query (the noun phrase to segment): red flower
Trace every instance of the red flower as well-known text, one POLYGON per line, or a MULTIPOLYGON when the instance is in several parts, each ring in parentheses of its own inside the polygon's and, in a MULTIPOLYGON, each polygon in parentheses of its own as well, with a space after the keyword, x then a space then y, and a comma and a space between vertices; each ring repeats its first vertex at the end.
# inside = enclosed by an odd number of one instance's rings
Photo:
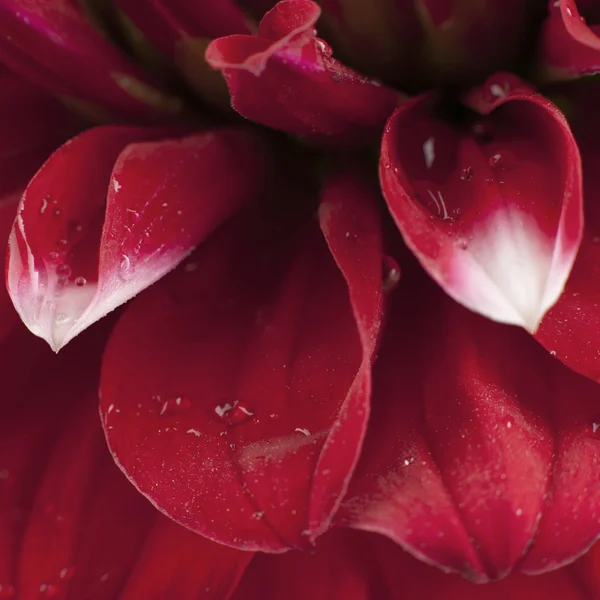
POLYGON ((0 80, 4 85, 0 116, 0 229, 7 238, 6 292, 0 293, 0 354, 7 374, 0 409, 0 598, 357 598, 591 598, 600 595, 597 539, 600 534, 600 413, 597 408, 600 325, 596 196, 600 86, 581 77, 600 71, 593 5, 565 0, 545 8, 538 2, 398 2, 232 0, 219 3, 154 0, 75 4, 66 0, 0 0, 0 80), (57 353, 25 331, 18 318, 57 353))

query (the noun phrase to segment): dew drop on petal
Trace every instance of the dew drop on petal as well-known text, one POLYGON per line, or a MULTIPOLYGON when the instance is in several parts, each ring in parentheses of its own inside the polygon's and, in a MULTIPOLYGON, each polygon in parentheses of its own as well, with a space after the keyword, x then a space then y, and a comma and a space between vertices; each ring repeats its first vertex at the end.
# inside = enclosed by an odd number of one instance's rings
POLYGON ((468 167, 463 168, 461 172, 460 179, 467 182, 471 181, 473 176, 473 172, 472 167, 468 166, 468 167))
POLYGON ((70 266, 67 264, 59 264, 56 269, 56 273, 60 276, 68 277, 70 276, 72 271, 70 266))
POLYGON ((50 584, 40 584, 40 597, 45 599, 48 598, 53 598, 57 597, 59 593, 59 589, 56 585, 50 584))
POLYGON ((54 217, 58 217, 61 216, 62 212, 61 209, 57 208, 55 210, 54 208, 53 215, 54 217))
POLYGON ((215 412, 222 420, 226 425, 231 426, 239 425, 248 421, 254 416, 254 412, 246 406, 238 401, 234 401, 231 403, 227 402, 221 405, 217 405, 215 408, 215 412))
POLYGON ((383 257, 383 270, 382 287, 384 292, 390 292, 397 286, 400 280, 400 269, 394 258, 387 255, 383 257))
POLYGON ((86 278, 79 276, 80 277, 76 277, 74 281, 77 286, 80 287, 81 287, 85 286, 87 282, 86 278))
POLYGON ((592 433, 598 438, 600 438, 600 417, 599 419, 593 422, 592 423, 592 433))
POLYGON ((118 275, 121 279, 125 281, 129 280, 133 276, 133 272, 130 259, 127 255, 123 255, 118 269, 118 275))
POLYGON ((61 258, 61 254, 60 253, 56 251, 53 251, 48 254, 49 261, 53 263, 57 263, 60 259, 61 258))
POLYGON ((192 405, 191 401, 186 396, 175 396, 164 399, 157 395, 156 398, 159 403, 159 416, 164 417, 170 417, 186 411, 190 409, 192 405))
POLYGON ((74 566, 67 566, 69 567, 65 567, 60 571, 59 576, 59 578, 64 581, 68 581, 69 580, 75 575, 76 569, 74 566))

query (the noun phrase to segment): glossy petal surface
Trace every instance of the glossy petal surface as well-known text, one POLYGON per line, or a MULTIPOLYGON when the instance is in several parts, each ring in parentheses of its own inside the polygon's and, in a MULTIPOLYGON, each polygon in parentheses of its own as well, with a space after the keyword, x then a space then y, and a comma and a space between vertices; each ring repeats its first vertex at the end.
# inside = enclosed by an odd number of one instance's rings
POLYGON ((574 370, 595 380, 600 381, 600 271, 600 211, 596 199, 600 194, 600 151, 597 145, 600 127, 596 109, 600 100, 600 87, 581 89, 585 94, 572 98, 574 109, 574 128, 582 156, 584 178, 585 208, 585 234, 573 270, 564 291, 556 305, 551 309, 542 323, 536 337, 548 351, 574 370))
POLYGON ((452 126, 435 112, 435 97, 421 96, 401 106, 390 119, 383 138, 380 165, 382 188, 391 212, 407 244, 427 271, 449 295, 465 306, 497 321, 520 325, 534 332, 546 311, 555 303, 563 289, 578 250, 583 228, 581 166, 577 146, 562 114, 546 100, 532 93, 512 76, 499 74, 465 98, 483 117, 472 116, 470 125, 452 126))
POLYGON ((77 600, 90 597, 100 600, 148 598, 149 590, 160 596, 194 600, 201 591, 206 598, 222 599, 233 586, 250 557, 210 543, 162 517, 130 486, 114 464, 106 448, 98 418, 96 394, 100 357, 106 335, 98 329, 83 336, 58 358, 20 326, 0 346, 2 363, 12 376, 11 381, 5 381, 0 409, 0 586, 0 597, 27 600, 50 598, 77 600), (165 559, 164 546, 170 549, 165 559))
POLYGON ((211 43, 206 52, 206 59, 212 67, 222 72, 228 84, 233 108, 246 118, 279 130, 304 137, 313 142, 329 145, 352 144, 364 144, 377 138, 388 116, 401 99, 399 94, 361 76, 332 58, 331 48, 322 40, 316 37, 314 26, 320 14, 320 8, 313 2, 306 0, 285 0, 277 4, 261 21, 257 36, 236 35, 218 39, 211 43))
MULTIPOLYGON (((102 413, 108 442, 125 473, 141 492, 170 517, 205 536, 239 548, 278 551, 307 544, 322 531, 345 490, 360 449, 370 403, 370 363, 381 318, 381 264, 380 235, 369 189, 352 175, 332 176, 323 194, 320 222, 325 238, 310 215, 298 215, 276 202, 241 215, 225 226, 174 273, 135 301, 119 324, 105 353, 102 382, 102 413)), ((292 190, 277 193, 278 198, 290 197, 292 190)))
POLYGON ((553 0, 549 2, 549 15, 543 27, 540 41, 539 56, 540 66, 545 77, 551 80, 560 80, 576 78, 586 75, 593 75, 600 72, 600 14, 597 3, 593 0, 561 0, 557 2, 553 0))
POLYGON ((420 558, 478 581, 505 577, 510 571, 540 572, 568 563, 589 547, 600 531, 600 486, 597 475, 598 435, 597 385, 571 372, 540 349, 523 331, 481 319, 432 289, 434 284, 406 276, 406 269, 395 302, 374 374, 374 399, 369 431, 358 468, 338 518, 350 526, 386 534, 420 558))
POLYGON ((28 327, 57 350, 90 325, 153 283, 173 268, 218 225, 243 204, 261 195, 262 186, 270 168, 265 147, 255 135, 244 131, 227 130, 200 133, 170 140, 143 141, 165 136, 164 132, 145 129, 104 127, 88 131, 65 145, 54 154, 30 183, 23 196, 10 240, 8 268, 8 288, 16 308, 28 327))

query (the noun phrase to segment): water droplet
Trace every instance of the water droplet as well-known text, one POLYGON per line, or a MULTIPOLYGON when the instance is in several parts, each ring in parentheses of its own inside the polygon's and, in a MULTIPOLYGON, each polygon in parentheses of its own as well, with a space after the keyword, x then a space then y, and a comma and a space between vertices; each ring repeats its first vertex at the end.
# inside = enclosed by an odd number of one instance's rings
POLYGON ((592 432, 595 436, 600 438, 600 419, 599 419, 596 421, 592 422, 592 432))
POLYGON ((468 166, 468 167, 463 168, 460 177, 460 179, 467 182, 471 181, 473 176, 473 172, 472 167, 468 166))
POLYGON ((66 581, 70 580, 75 574, 76 570, 77 569, 73 566, 67 566, 69 567, 65 567, 60 571, 59 576, 60 579, 66 581))
POLYGON ((53 215, 54 217, 58 217, 61 216, 62 212, 61 209, 57 208, 55 210, 54 208, 53 215))
POLYGON ((121 279, 125 280, 129 280, 133 276, 133 272, 130 259, 127 255, 122 255, 121 262, 118 271, 118 275, 121 279))
POLYGON ((238 401, 234 401, 233 403, 226 403, 222 405, 217 405, 215 408, 215 413, 229 426, 236 426, 248 421, 254 416, 254 412, 246 406, 238 401))
POLYGON ((490 142, 493 138, 493 127, 489 121, 476 121, 471 127, 471 133, 478 142, 483 143, 490 142))
POLYGON ((62 238, 57 241, 57 247, 61 248, 65 248, 68 244, 68 240, 64 238, 62 238))
POLYGON ((59 588, 55 585, 51 584, 41 584, 39 590, 40 588, 40 593, 41 597, 46 598, 53 598, 57 596, 59 592, 59 588))
POLYGON ((509 168, 509 167, 517 161, 513 153, 507 150, 502 150, 491 155, 488 162, 491 167, 496 169, 505 170, 509 168))
POLYGON ((184 396, 175 396, 164 399, 159 396, 155 396, 155 399, 160 403, 159 416, 164 417, 170 417, 186 411, 191 408, 192 404, 188 398, 184 396))
POLYGON ((69 281, 68 277, 64 276, 60 276, 57 280, 57 287, 61 288, 65 287, 68 283, 69 281))
POLYGON ((61 254, 57 251, 53 251, 48 254, 49 261, 53 263, 58 263, 61 258, 61 254))
POLYGON ((72 271, 70 266, 67 264, 62 264, 58 265, 56 269, 56 273, 61 276, 68 277, 70 276, 72 271))
POLYGON ((457 238, 456 244, 457 248, 461 249, 462 250, 466 250, 468 247, 468 242, 467 240, 463 238, 459 238, 458 240, 457 238))
POLYGON ((14 586, 5 584, 0 584, 0 599, 8 599, 16 597, 16 590, 14 586))
POLYGON ((87 282, 86 278, 79 276, 80 277, 76 277, 74 281, 77 286, 80 287, 81 287, 85 286, 87 282))
POLYGON ((309 430, 305 428, 295 428, 295 430, 293 431, 300 433, 305 436, 307 436, 307 437, 311 435, 309 430))
POLYGON ((67 315, 64 313, 58 313, 55 318, 56 322, 60 324, 63 323, 65 323, 68 319, 67 315))
POLYGON ((400 280, 400 269, 394 258, 387 255, 383 257, 383 270, 382 287, 384 292, 389 292, 395 288, 400 280))

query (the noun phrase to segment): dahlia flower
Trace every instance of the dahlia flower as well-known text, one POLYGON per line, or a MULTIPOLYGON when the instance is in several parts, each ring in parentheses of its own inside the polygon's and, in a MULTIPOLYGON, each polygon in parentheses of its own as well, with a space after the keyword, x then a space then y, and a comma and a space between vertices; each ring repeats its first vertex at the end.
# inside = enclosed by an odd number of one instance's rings
POLYGON ((4 372, 0 422, 0 598, 77 600, 349 598, 358 600, 600 598, 600 387, 600 83, 600 6, 595 0, 218 0, 0 0, 0 234, 7 240, 6 287, 0 294, 0 351, 4 372))

